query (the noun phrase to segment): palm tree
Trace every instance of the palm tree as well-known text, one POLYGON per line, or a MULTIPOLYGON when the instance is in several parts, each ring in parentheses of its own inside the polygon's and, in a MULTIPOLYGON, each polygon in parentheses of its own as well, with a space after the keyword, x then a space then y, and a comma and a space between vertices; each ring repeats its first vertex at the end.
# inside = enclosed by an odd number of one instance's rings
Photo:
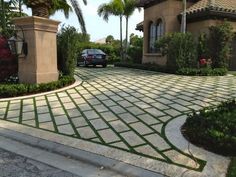
POLYGON ((1 0, 0 3, 0 32, 7 36, 10 35, 11 35, 12 30, 11 25, 12 25, 11 22, 12 18, 17 17, 19 17, 19 13, 15 11, 17 9, 13 6, 12 5, 12 1, 7 1, 1 0))
MULTIPOLYGON (((127 56, 128 44, 128 32, 129 22, 129 18, 134 12, 137 7, 137 0, 123 0, 124 10, 124 14, 126 21, 126 34, 125 49, 125 60, 127 56)), ((138 8, 139 11, 142 9, 138 8)))
POLYGON ((10 0, 9 3, 13 5, 15 8, 19 8, 19 15, 21 18, 22 14, 22 10, 23 0, 10 0))
POLYGON ((124 9, 123 2, 122 0, 112 0, 108 3, 105 3, 100 5, 98 9, 98 15, 103 17, 103 19, 107 22, 108 22, 109 16, 112 15, 119 16, 120 20, 120 54, 122 61, 123 59, 123 44, 122 27, 122 18, 124 13, 124 9))
MULTIPOLYGON (((23 0, 23 3, 28 7, 30 7, 32 10, 32 15, 46 18, 49 18, 49 16, 54 14, 56 11, 61 10, 63 11, 66 18, 68 18, 70 10, 71 12, 73 7, 74 10, 78 18, 78 20, 80 24, 82 32, 85 34, 86 32, 85 22, 83 16, 81 8, 77 0, 69 0, 72 6, 72 7, 68 4, 67 1, 68 0, 23 0)), ((87 0, 83 0, 83 2, 86 6, 87 3, 87 0)), ((18 2, 22 1, 22 0, 18 0, 18 2)))
POLYGON ((187 5, 186 0, 183 0, 183 11, 182 18, 181 27, 181 31, 182 33, 186 33, 186 11, 187 5))

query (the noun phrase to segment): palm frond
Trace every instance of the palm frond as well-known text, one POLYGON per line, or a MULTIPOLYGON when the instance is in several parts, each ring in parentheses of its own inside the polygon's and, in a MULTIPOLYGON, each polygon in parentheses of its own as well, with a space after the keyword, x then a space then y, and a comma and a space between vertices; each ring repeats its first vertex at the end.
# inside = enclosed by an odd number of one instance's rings
POLYGON ((97 11, 99 16, 101 17, 102 16, 105 21, 108 22, 109 18, 109 17, 112 13, 112 6, 111 8, 110 4, 104 4, 106 3, 102 4, 98 7, 98 11, 97 11))
POLYGON ((54 15, 56 11, 60 10, 61 11, 63 12, 66 18, 69 18, 69 12, 73 11, 72 10, 71 6, 68 4, 66 0, 53 0, 52 2, 53 4, 51 9, 50 7, 49 13, 50 11, 50 15, 54 15))
POLYGON ((137 7, 137 0, 123 0, 124 2, 124 14, 126 17, 130 17, 134 12, 136 8, 140 11, 142 9, 138 8, 137 7))
MULTIPOLYGON (((86 34, 87 33, 85 25, 85 23, 82 12, 81 8, 78 2, 76 1, 78 0, 70 0, 70 1, 75 12, 77 16, 78 20, 80 24, 82 33, 86 34)), ((86 4, 88 2, 85 0, 82 1, 86 4)))

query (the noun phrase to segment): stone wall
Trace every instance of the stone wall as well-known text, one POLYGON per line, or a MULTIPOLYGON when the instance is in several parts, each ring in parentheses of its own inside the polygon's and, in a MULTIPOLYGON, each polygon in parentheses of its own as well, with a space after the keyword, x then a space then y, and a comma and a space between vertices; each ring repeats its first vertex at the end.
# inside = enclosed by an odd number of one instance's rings
POLYGON ((16 57, 11 55, 9 48, 8 49, 7 39, 3 37, 0 37, 0 82, 4 80, 6 78, 14 74, 17 74, 18 70, 18 66, 17 59, 16 57))

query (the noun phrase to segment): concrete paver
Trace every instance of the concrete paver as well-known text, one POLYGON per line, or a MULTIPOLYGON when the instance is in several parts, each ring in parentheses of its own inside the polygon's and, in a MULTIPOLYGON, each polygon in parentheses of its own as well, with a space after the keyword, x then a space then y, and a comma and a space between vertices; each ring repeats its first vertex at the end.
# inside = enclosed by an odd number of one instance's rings
POLYGON ((108 68, 104 69, 84 68, 79 68, 76 72, 84 81, 82 85, 63 91, 42 96, 32 96, 32 98, 0 101, 0 119, 3 119, 70 136, 88 141, 102 144, 108 147, 116 147, 120 149, 124 149, 132 154, 149 158, 153 160, 161 159, 168 164, 199 170, 200 164, 194 166, 192 162, 193 158, 186 156, 184 152, 178 151, 172 146, 171 142, 167 141, 165 134, 165 124, 178 116, 189 113, 192 109, 197 110, 209 105, 216 105, 222 100, 236 96, 236 77, 188 77, 171 75, 130 69, 112 68, 108 68))

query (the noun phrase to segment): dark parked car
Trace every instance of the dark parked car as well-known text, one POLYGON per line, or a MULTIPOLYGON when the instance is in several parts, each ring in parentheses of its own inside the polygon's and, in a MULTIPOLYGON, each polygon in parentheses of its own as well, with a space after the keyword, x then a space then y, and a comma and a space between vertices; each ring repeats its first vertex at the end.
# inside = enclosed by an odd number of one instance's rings
POLYGON ((82 65, 86 66, 91 65, 95 66, 98 65, 103 65, 101 66, 106 67, 107 65, 106 55, 102 50, 98 49, 86 49, 82 51, 81 56, 78 57, 77 62, 77 66, 82 65))

